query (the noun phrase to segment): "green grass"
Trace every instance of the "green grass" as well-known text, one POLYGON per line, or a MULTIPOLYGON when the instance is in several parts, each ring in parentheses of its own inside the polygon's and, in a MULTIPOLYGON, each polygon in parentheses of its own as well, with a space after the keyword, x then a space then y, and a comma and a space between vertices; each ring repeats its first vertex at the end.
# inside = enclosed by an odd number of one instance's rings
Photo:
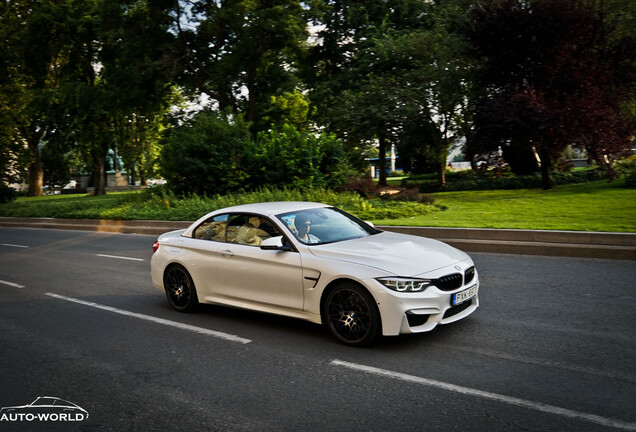
POLYGON ((491 228, 534 229, 588 231, 636 232, 636 189, 624 187, 624 180, 608 184, 605 180, 590 183, 566 185, 548 191, 540 190, 509 190, 446 192, 432 194, 436 199, 435 204, 445 210, 429 214, 407 218, 376 220, 377 224, 390 225, 491 228))
POLYGON ((191 220, 217 208, 258 201, 295 200, 319 201, 333 204, 376 224, 385 225, 527 229, 627 232, 636 232, 636 188, 625 188, 625 180, 612 183, 601 181, 560 186, 549 191, 535 189, 521 190, 466 191, 434 193, 435 206, 416 203, 390 202, 379 200, 366 201, 353 193, 339 194, 328 190, 288 191, 269 190, 211 198, 193 197, 180 199, 163 190, 117 193, 96 197, 81 195, 60 195, 30 198, 22 197, 10 204, 0 204, 0 216, 28 217, 191 220))

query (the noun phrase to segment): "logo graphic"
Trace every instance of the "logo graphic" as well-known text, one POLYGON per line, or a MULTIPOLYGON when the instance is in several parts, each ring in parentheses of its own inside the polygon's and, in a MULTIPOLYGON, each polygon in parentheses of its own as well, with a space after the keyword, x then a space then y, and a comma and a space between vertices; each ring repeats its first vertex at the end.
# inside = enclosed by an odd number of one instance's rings
POLYGON ((36 421, 43 422, 78 422, 87 419, 89 416, 88 412, 74 403, 54 397, 44 396, 46 397, 39 397, 34 401, 28 405, 8 407, 4 407, 0 409, 0 422, 6 421, 15 422, 32 422, 36 421))

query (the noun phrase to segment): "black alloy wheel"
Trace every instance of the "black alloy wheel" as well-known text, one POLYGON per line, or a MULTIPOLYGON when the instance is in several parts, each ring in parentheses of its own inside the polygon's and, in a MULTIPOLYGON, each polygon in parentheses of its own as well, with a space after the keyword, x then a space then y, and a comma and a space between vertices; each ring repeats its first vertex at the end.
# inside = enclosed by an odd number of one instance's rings
POLYGON ((363 288, 356 284, 346 283, 340 285, 330 292, 325 303, 325 319, 329 329, 335 337, 345 344, 352 346, 366 346, 372 343, 380 333, 381 323, 379 311, 372 296, 363 288))
POLYGON ((192 310, 198 303, 198 299, 194 283, 190 275, 185 268, 179 265, 172 265, 164 272, 164 286, 168 300, 173 308, 180 312, 187 312, 192 310))

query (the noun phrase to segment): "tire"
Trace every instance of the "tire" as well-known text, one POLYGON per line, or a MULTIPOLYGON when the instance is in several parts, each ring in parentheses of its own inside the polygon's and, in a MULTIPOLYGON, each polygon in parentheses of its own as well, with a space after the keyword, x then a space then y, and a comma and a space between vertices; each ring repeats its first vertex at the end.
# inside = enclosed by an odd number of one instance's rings
POLYGON ((374 299, 364 288, 354 283, 344 283, 339 285, 328 294, 324 307, 324 316, 327 326, 332 334, 341 342, 350 346, 368 346, 380 335, 381 323, 380 314, 374 299))
POLYGON ((173 264, 167 268, 164 274, 164 287, 169 303, 176 311, 183 312, 188 312, 193 310, 198 304, 198 299, 194 283, 190 275, 186 269, 180 265, 173 264))

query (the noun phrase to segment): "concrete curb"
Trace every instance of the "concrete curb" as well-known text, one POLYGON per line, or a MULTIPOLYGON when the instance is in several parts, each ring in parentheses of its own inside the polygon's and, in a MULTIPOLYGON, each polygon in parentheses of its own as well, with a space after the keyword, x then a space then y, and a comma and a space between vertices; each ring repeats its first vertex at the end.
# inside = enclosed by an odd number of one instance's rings
MULTIPOLYGON (((432 238, 445 242, 467 252, 482 252, 590 258, 636 260, 636 233, 580 232, 571 231, 488 229, 472 228, 444 228, 424 227, 380 226, 384 230, 432 238)), ((133 234, 158 235, 167 231, 186 228, 190 225, 191 221, 132 221, 81 219, 25 218, 0 217, 0 227, 60 229, 133 234)))

